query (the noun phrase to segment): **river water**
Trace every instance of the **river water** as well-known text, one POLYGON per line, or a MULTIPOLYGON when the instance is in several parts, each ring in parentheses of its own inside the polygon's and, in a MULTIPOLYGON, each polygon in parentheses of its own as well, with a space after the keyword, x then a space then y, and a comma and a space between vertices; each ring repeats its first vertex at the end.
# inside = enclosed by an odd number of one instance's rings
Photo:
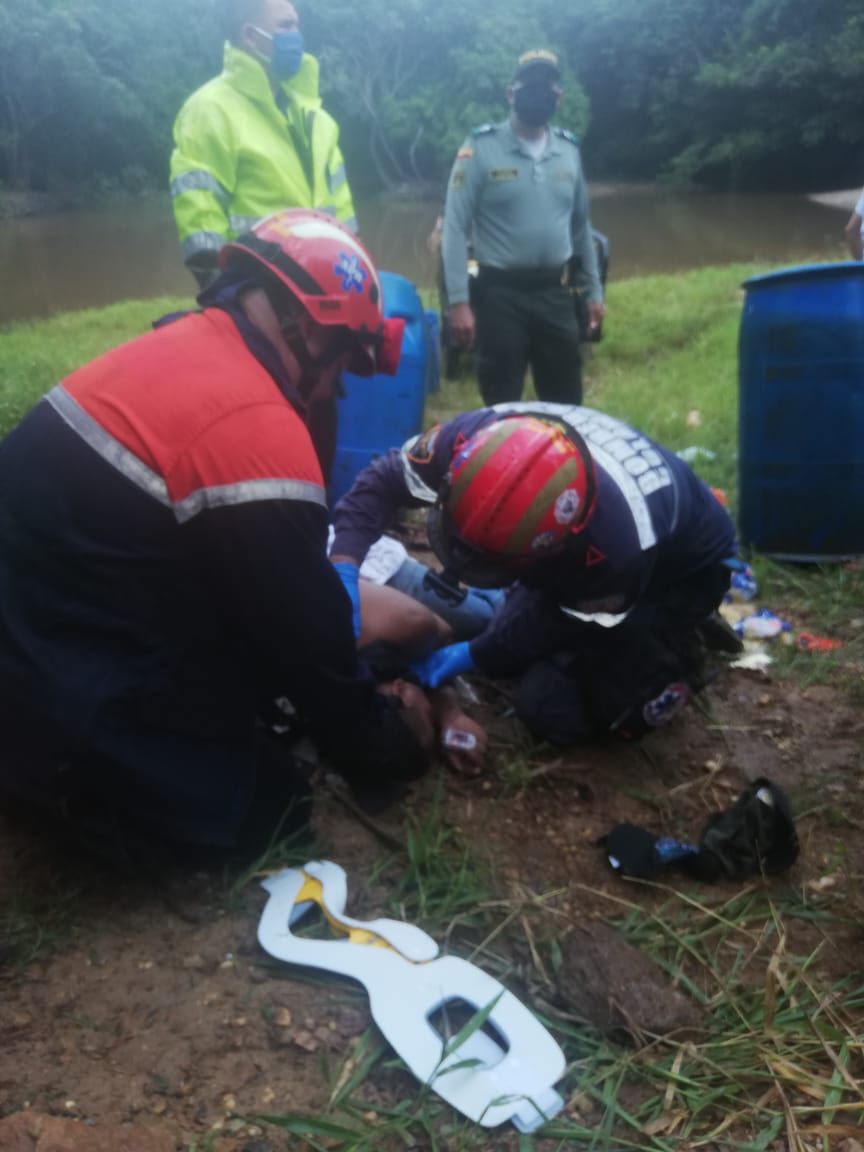
MULTIPOLYGON (((815 203, 802 196, 715 195, 671 192, 660 187, 598 186, 591 188, 592 221, 610 239, 610 279, 749 260, 761 260, 784 264, 844 260, 843 229, 849 210, 815 203)), ((182 266, 168 201, 145 204, 0 220, 0 325, 65 310, 102 306, 120 300, 168 294, 193 295, 194 282, 182 266)), ((361 232, 380 268, 403 274, 421 286, 433 286, 437 267, 425 244, 439 208, 436 203, 405 200, 362 204, 358 211, 361 232)))

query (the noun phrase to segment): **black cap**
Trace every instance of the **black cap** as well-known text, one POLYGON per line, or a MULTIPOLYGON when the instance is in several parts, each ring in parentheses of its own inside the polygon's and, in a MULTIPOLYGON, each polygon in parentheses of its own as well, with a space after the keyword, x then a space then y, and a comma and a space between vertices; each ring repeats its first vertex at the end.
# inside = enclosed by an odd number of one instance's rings
POLYGON ((560 79, 561 75, 558 57, 553 53, 544 49, 535 49, 524 52, 519 58, 512 83, 520 82, 545 80, 556 84, 560 79))

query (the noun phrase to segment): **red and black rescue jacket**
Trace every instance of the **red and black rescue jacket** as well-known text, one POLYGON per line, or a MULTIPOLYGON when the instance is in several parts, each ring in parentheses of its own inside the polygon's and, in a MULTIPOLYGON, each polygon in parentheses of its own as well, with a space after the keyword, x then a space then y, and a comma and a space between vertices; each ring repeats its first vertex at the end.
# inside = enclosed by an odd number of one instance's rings
MULTIPOLYGON (((183 318, 101 356, 57 385, 0 445, 0 693, 4 720, 63 750, 115 766, 133 781, 143 781, 152 794, 180 790, 202 839, 218 839, 225 811, 243 811, 251 788, 250 760, 256 715, 276 697, 288 696, 339 769, 351 779, 368 772, 363 740, 374 711, 373 686, 357 669, 349 600, 326 555, 327 507, 320 469, 305 425, 269 373, 249 351, 233 319, 224 311, 209 309, 183 318)), ((28 769, 5 759, 0 776, 28 769)))

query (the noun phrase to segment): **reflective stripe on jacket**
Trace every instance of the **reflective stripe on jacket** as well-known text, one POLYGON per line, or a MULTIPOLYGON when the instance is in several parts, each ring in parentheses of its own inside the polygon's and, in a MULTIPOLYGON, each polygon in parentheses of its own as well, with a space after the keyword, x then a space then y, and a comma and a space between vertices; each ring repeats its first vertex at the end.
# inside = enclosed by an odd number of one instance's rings
POLYGON ((356 232, 353 202, 339 145, 337 124, 322 107, 318 91, 318 60, 305 53, 299 74, 281 85, 284 112, 276 103, 265 68, 248 54, 226 43, 223 72, 189 96, 175 121, 170 173, 173 208, 184 260, 187 264, 201 251, 216 250, 271 212, 292 207, 306 207, 328 212, 356 232))
POLYGON ((262 365, 252 357, 229 315, 216 309, 189 316, 111 351, 75 372, 48 394, 48 401, 84 441, 140 489, 173 511, 178 522, 185 522, 205 508, 266 500, 297 499, 327 507, 320 467, 306 427, 262 365))

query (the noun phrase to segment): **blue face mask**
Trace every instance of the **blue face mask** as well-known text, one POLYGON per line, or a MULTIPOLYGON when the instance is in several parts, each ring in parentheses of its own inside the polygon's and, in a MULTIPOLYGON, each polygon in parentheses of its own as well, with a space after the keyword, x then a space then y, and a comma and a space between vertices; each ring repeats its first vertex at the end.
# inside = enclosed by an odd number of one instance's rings
POLYGON ((260 36, 271 42, 271 52, 268 58, 252 48, 253 54, 268 68, 272 76, 278 80, 286 80, 296 75, 300 69, 304 52, 303 36, 299 29, 282 31, 272 34, 255 25, 250 26, 260 36))
POLYGON ((302 33, 298 30, 289 30, 276 33, 272 38, 273 50, 270 65, 271 71, 274 77, 280 80, 288 79, 296 75, 300 69, 304 52, 304 42, 302 33))

